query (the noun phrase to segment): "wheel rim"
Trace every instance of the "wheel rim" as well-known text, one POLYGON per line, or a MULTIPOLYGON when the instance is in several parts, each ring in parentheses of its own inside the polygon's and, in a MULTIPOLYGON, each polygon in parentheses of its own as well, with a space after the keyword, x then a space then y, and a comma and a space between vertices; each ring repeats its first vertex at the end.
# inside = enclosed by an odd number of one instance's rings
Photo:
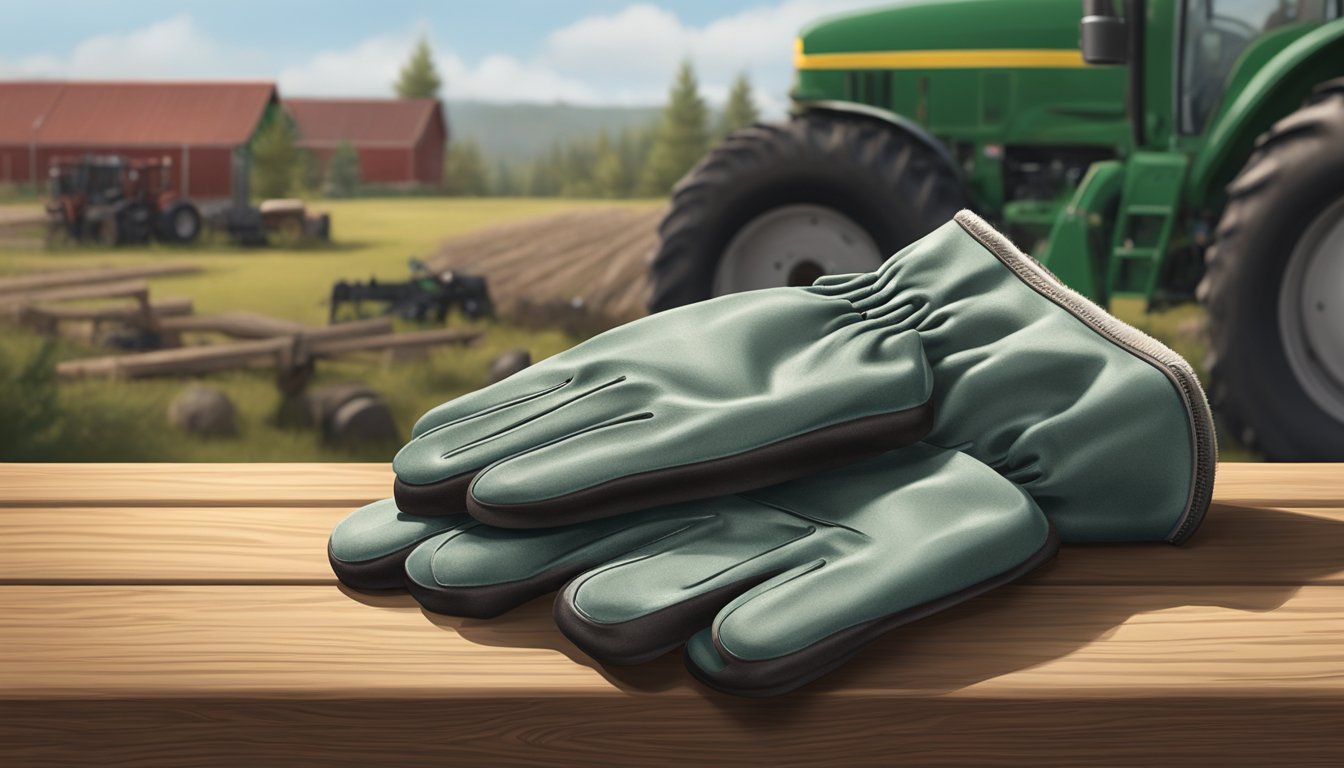
POLYGON ((1344 422, 1344 198, 1340 198, 1315 218, 1292 251, 1279 296, 1279 330, 1289 364, 1298 381, 1316 405, 1339 421, 1344 422))
POLYGON ((194 229, 194 217, 188 209, 183 209, 178 211, 174 218, 174 231, 177 238, 184 240, 192 236, 194 229))
POLYGON ((734 236, 721 258, 715 273, 713 292, 715 296, 748 290, 795 285, 809 285, 822 275, 872 271, 883 262, 881 251, 868 232, 849 217, 832 208, 808 204, 795 204, 772 209, 754 218, 734 236))

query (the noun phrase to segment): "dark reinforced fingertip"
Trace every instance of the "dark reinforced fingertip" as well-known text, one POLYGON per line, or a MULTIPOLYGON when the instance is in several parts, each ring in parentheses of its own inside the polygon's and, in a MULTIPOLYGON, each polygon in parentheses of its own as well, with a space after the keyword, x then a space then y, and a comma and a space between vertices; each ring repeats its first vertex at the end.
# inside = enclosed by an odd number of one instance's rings
POLYGON ((466 513, 467 490, 476 472, 469 472, 433 483, 421 485, 410 484, 399 478, 394 480, 393 493, 396 504, 400 511, 410 514, 424 516, 443 516, 466 513))

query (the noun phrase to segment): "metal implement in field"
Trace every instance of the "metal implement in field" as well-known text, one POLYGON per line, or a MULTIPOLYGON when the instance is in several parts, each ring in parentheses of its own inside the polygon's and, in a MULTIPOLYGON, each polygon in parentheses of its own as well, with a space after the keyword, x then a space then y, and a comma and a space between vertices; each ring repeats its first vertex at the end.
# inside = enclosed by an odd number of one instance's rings
POLYGON ((413 258, 409 263, 412 279, 406 282, 380 282, 375 277, 366 282, 339 281, 333 286, 329 302, 329 322, 335 323, 342 308, 349 305, 356 317, 364 317, 364 304, 381 305, 381 315, 394 315, 409 320, 421 322, 431 318, 440 323, 445 322, 450 310, 456 306, 468 319, 494 318, 494 310, 485 277, 451 271, 433 273, 421 260, 413 258))
POLYGON ((989 216, 1071 287, 1105 306, 1114 297, 1140 297, 1151 307, 1200 298, 1210 315, 1209 391, 1228 431, 1275 460, 1344 459, 1344 0, 926 0, 828 18, 803 30, 795 45, 794 115, 783 123, 751 125, 724 138, 676 187, 651 270, 653 311, 740 290, 809 283, 820 274, 868 270, 967 206, 989 216))

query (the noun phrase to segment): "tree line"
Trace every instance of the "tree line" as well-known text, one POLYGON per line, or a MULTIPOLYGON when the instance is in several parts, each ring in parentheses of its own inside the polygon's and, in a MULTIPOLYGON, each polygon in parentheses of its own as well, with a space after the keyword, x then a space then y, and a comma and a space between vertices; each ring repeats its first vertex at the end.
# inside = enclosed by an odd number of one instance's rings
POLYGON ((760 117, 749 80, 743 75, 737 76, 722 114, 714 121, 699 88, 693 68, 688 61, 682 64, 670 89, 668 101, 657 124, 624 129, 614 136, 604 131, 591 138, 555 143, 538 158, 519 163, 499 162, 491 165, 477 143, 470 139, 455 140, 448 148, 445 165, 444 184, 446 194, 468 196, 538 196, 628 198, 666 195, 675 183, 707 152, 713 142, 732 131, 756 122, 760 117))
MULTIPOLYGON (((523 162, 489 161, 476 141, 468 138, 450 142, 445 153, 444 181, 440 193, 459 196, 514 196, 619 198, 663 196, 708 150, 713 142, 730 132, 757 122, 760 117, 750 82, 744 73, 734 80, 724 110, 715 120, 701 93, 691 62, 682 62, 670 86, 668 100, 656 124, 624 129, 614 135, 602 130, 594 137, 555 143, 540 156, 523 162)), ((265 123, 252 143, 252 194, 264 198, 322 194, 335 197, 358 194, 362 191, 358 153, 347 141, 336 148, 324 173, 313 156, 297 147, 294 125, 282 112, 265 123)), ((438 98, 442 84, 427 42, 421 39, 403 67, 394 88, 399 98, 438 98)))

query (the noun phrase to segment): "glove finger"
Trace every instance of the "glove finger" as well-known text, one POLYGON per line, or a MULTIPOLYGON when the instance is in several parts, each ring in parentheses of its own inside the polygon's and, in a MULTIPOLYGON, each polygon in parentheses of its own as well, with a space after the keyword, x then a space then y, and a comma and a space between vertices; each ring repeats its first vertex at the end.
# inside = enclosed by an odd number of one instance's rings
POLYGON ((581 387, 572 383, 517 404, 426 431, 403 446, 392 462, 397 478, 393 490, 402 510, 425 515, 463 513, 467 485, 478 470, 505 457, 576 434, 646 404, 651 394, 647 385, 631 383, 620 377, 581 387))
POLYGON ((836 560, 818 559, 753 587, 719 611, 710 629, 699 632, 687 643, 686 660, 691 673, 713 688, 740 695, 767 696, 790 691, 833 670, 882 634, 1019 578, 1049 560, 1058 549, 1058 537, 1032 505, 1032 519, 1023 522, 1021 534, 1039 530, 1044 538, 989 535, 967 544, 966 529, 937 533, 924 542, 909 542, 902 552, 836 560))
POLYGON ((632 664, 653 659, 680 645, 738 594, 809 557, 826 544, 813 537, 818 528, 811 521, 772 510, 735 497, 724 497, 694 506, 712 510, 712 516, 572 579, 555 599, 555 618, 560 630, 584 652, 607 663, 632 664))
POLYGON ((462 526, 423 541, 405 560, 406 587, 422 606, 434 613, 482 618, 494 617, 542 594, 555 591, 568 580, 590 567, 609 561, 711 518, 694 509, 666 509, 647 511, 581 525, 529 530, 502 529, 477 523, 462 526))
POLYGON ((421 542, 462 525, 476 525, 475 521, 465 515, 430 517, 412 515, 400 511, 392 499, 383 499, 357 509, 336 525, 329 539, 328 557, 334 573, 343 584, 358 590, 403 589, 403 562, 412 549, 421 542))
POLYGON ((777 371, 778 376, 806 382, 814 370, 847 370, 846 392, 837 395, 833 381, 813 375, 814 387, 797 398, 812 407, 781 411, 765 397, 742 402, 734 409, 715 409, 687 396, 662 398, 651 411, 627 411, 628 415, 507 458, 482 470, 471 482, 465 508, 474 518, 499 527, 524 528, 570 524, 642 509, 751 490, 846 464, 917 441, 933 422, 931 372, 917 334, 860 322, 836 332, 836 343, 798 357, 797 365, 777 371))
POLYGON ((418 437, 431 430, 528 403, 536 398, 546 396, 572 382, 573 374, 570 369, 545 361, 515 374, 499 382, 462 395, 432 408, 418 419, 411 431, 412 438, 418 437))

